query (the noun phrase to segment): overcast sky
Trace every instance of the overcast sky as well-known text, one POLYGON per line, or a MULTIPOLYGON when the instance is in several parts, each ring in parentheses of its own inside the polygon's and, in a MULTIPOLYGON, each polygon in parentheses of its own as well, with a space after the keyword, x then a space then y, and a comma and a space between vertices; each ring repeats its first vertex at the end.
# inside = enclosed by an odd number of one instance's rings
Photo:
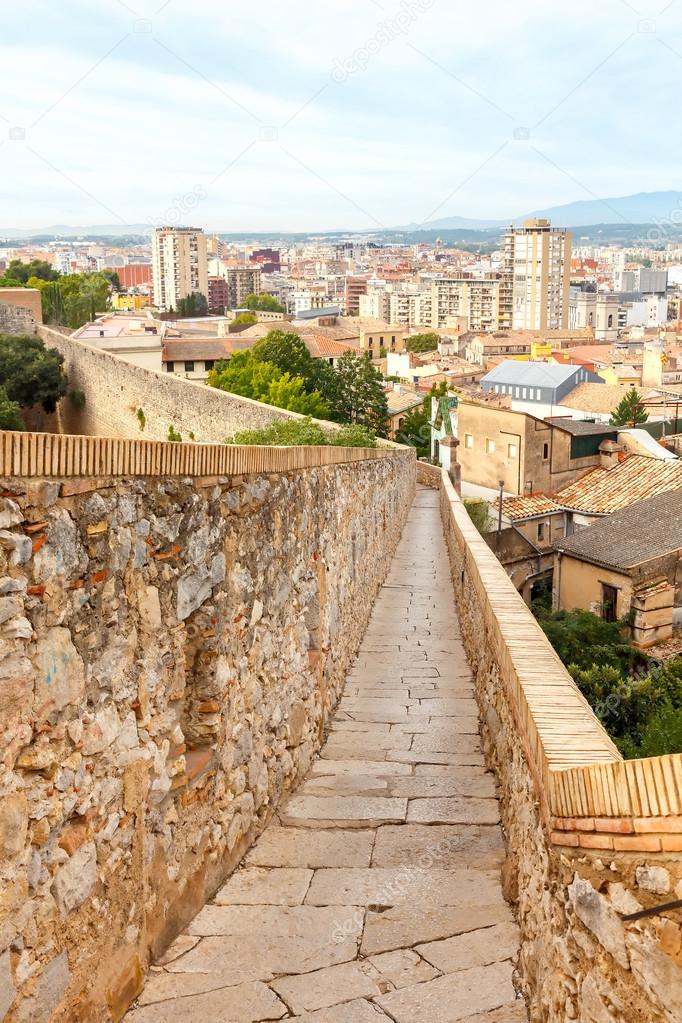
POLYGON ((198 0, 27 0, 3 6, 0 45, 0 227, 28 228, 56 224, 188 222, 222 230, 303 230, 389 226, 453 215, 498 219, 566 201, 682 187, 679 100, 682 88, 682 0, 573 0, 557 4, 539 0, 259 0, 250 3, 198 0))

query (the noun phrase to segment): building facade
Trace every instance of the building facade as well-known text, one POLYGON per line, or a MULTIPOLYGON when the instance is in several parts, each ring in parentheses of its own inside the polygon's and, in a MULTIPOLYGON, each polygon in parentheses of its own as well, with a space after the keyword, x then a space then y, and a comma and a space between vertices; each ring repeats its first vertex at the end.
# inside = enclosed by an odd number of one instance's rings
POLYGON ((499 327, 520 330, 537 330, 567 328, 569 319, 569 296, 572 238, 571 232, 561 229, 553 229, 548 219, 530 219, 520 228, 511 227, 505 236, 503 247, 503 270, 499 314, 499 327))
POLYGON ((162 311, 177 310, 179 301, 193 294, 201 294, 208 298, 208 277, 207 240, 202 230, 195 228, 163 227, 155 230, 152 239, 152 273, 155 305, 162 311))

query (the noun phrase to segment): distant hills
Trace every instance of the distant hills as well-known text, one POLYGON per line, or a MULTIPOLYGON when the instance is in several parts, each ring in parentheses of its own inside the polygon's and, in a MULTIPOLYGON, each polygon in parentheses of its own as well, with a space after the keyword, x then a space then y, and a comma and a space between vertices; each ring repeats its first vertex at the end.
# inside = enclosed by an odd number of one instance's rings
POLYGON ((643 192, 628 196, 578 201, 567 204, 532 211, 521 215, 498 221, 471 219, 456 216, 442 218, 422 224, 413 224, 394 229, 398 231, 469 230, 498 230, 512 223, 518 226, 527 218, 548 218, 555 227, 574 228, 599 224, 624 224, 639 225, 669 220, 674 210, 682 211, 682 191, 671 191, 643 192))
MULTIPOLYGON (((611 225, 622 228, 629 225, 645 226, 658 222, 671 225, 674 231, 679 230, 678 211, 682 211, 682 191, 669 190, 637 193, 633 195, 580 201, 533 211, 501 220, 490 220, 457 216, 444 217, 420 224, 416 223, 389 229, 384 232, 371 231, 283 232, 240 232, 232 234, 232 238, 300 238, 365 234, 373 236, 438 232, 438 231, 473 232, 495 235, 511 223, 518 225, 530 217, 549 218, 556 227, 577 228, 611 225)), ((148 224, 79 225, 55 225, 33 229, 0 228, 0 238, 22 240, 42 237, 97 238, 117 238, 133 236, 148 236, 153 228, 148 224)))

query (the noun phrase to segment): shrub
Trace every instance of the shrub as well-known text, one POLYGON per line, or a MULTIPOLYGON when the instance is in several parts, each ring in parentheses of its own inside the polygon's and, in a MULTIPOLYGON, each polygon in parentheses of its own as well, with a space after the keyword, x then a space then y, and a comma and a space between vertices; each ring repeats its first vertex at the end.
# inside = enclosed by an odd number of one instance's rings
POLYGON ((75 409, 81 410, 85 407, 86 401, 85 393, 79 389, 72 389, 69 393, 69 398, 70 402, 75 409))
POLYGON ((489 525, 489 503, 482 499, 465 499, 463 503, 473 523, 479 532, 483 534, 488 531, 489 525))
POLYGON ((145 414, 142 408, 138 408, 136 414, 139 426, 140 432, 144 431, 146 424, 146 419, 145 414))
POLYGON ((226 443, 242 445, 285 446, 323 446, 376 447, 376 437, 365 427, 354 425, 345 427, 337 431, 325 431, 321 425, 314 423, 309 416, 299 420, 286 420, 275 422, 266 427, 258 429, 239 431, 226 439, 226 443))
POLYGON ((182 442, 182 435, 177 431, 175 429, 173 424, 170 424, 168 428, 168 434, 167 438, 169 442, 182 442))

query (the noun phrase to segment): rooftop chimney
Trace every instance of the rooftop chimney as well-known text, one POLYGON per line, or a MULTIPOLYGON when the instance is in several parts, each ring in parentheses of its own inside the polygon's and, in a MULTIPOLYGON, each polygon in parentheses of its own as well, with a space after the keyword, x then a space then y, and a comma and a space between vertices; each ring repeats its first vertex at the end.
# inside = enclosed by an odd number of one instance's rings
POLYGON ((610 469, 619 464, 620 458, 624 448, 614 440, 606 439, 599 445, 600 463, 601 468, 606 469, 610 469))

